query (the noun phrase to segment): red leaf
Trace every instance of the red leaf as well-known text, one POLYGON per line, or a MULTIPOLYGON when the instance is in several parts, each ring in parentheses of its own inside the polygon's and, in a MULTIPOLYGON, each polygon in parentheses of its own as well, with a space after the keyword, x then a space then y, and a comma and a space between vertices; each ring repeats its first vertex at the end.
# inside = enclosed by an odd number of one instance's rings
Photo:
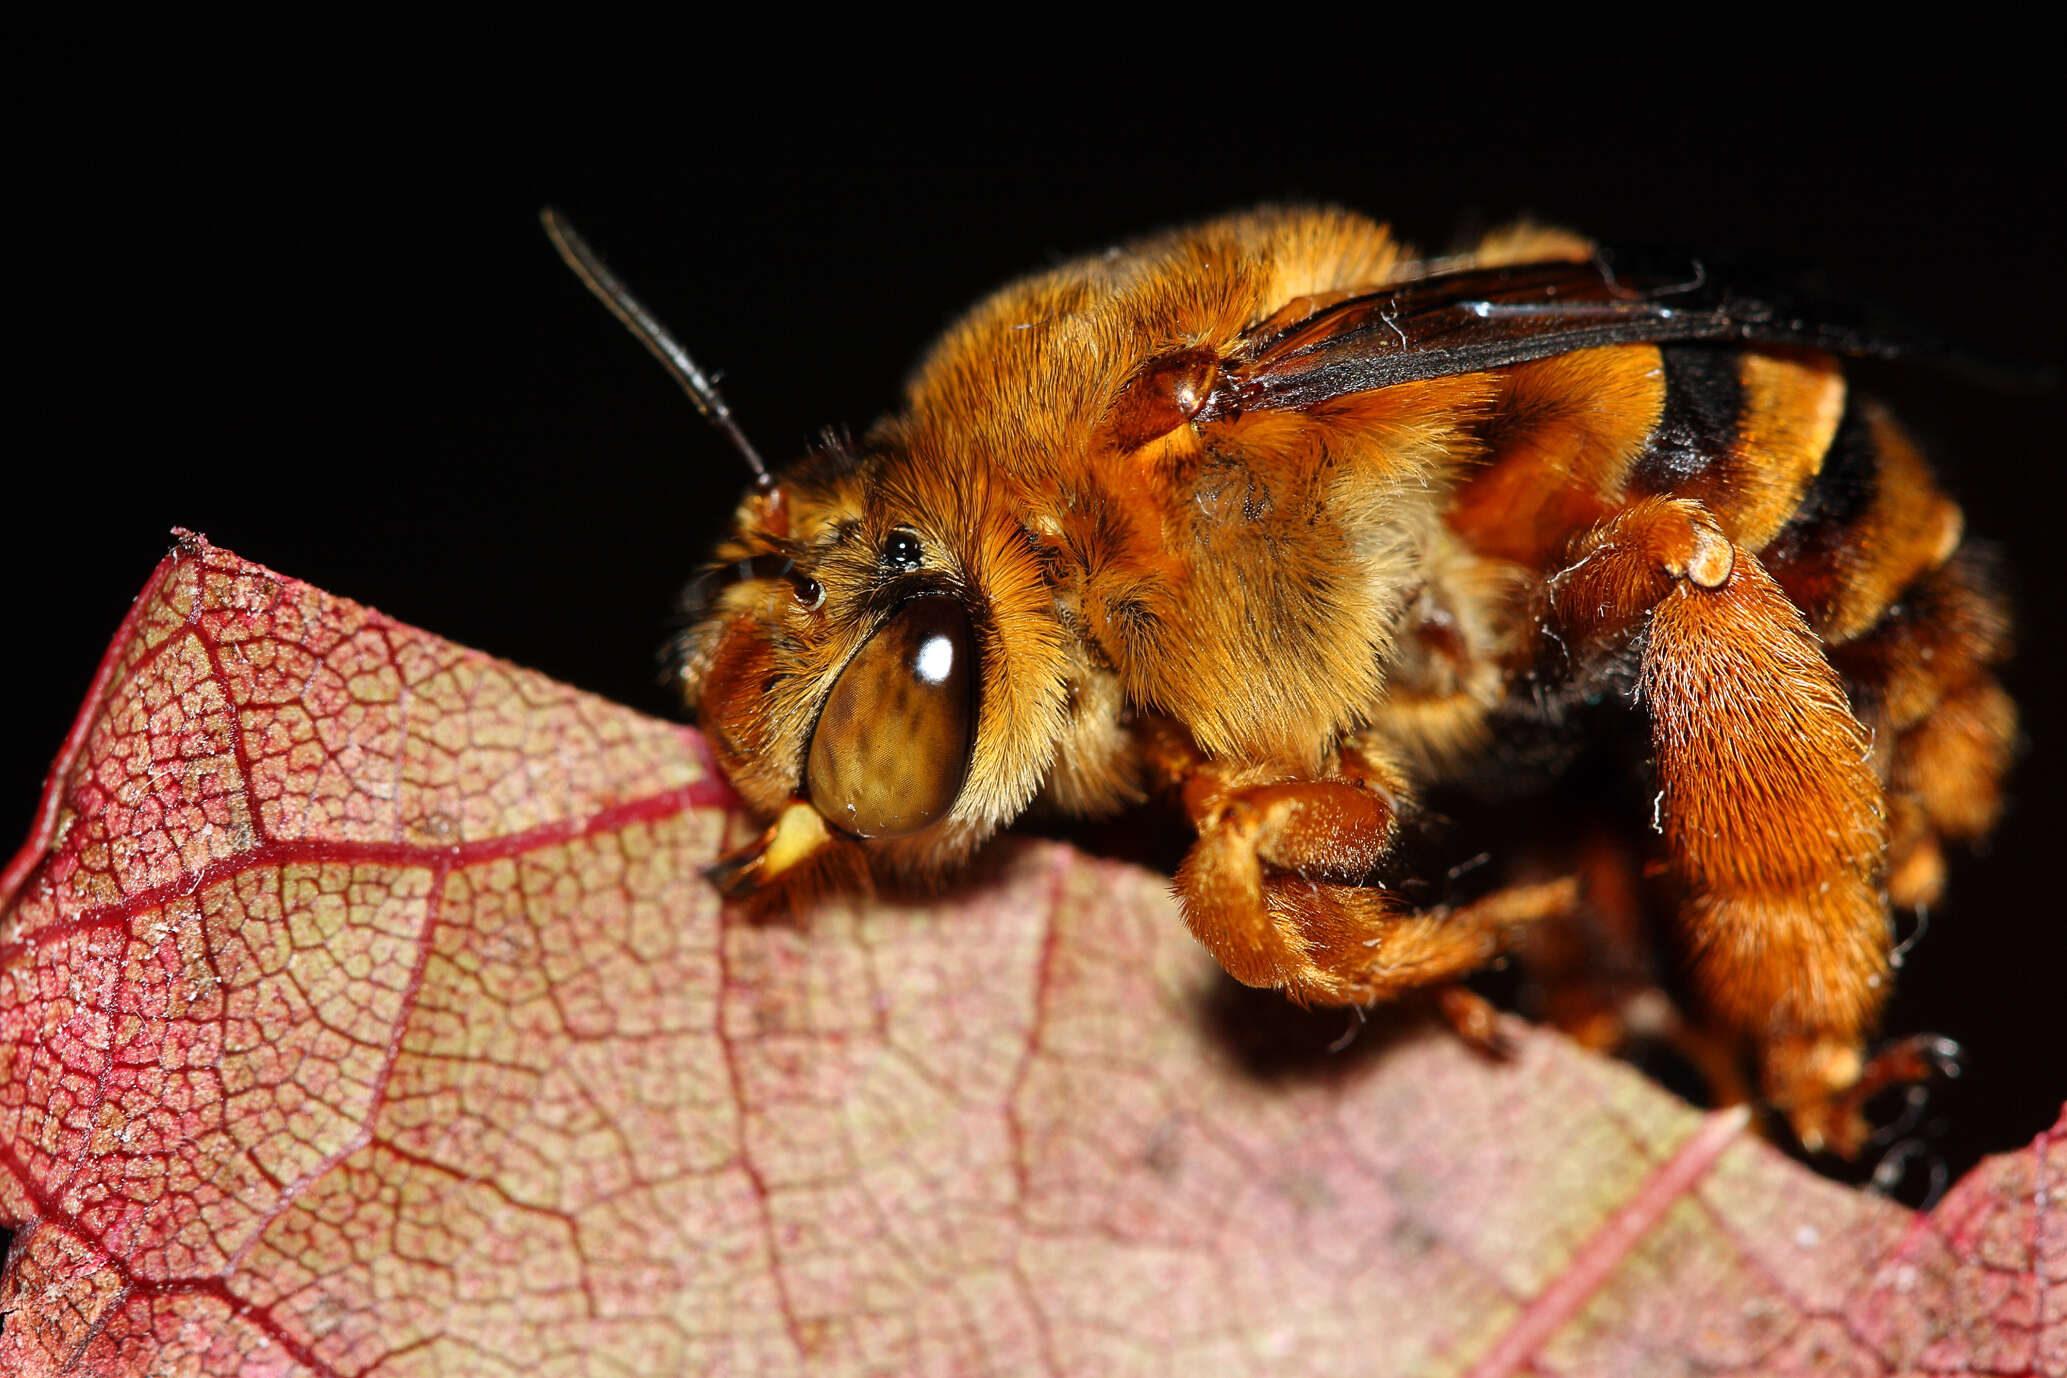
POLYGON ((1740 1115, 1697 1115, 1632 1072, 1529 1030, 1506 1066, 1408 1024, 1302 1074, 1260 1073, 1225 1029, 1228 985, 1175 919, 1164 879, 1041 844, 1007 845, 982 877, 933 907, 830 904, 801 929, 749 925, 720 910, 696 871, 736 823, 696 737, 426 635, 190 539, 160 568, 122 629, 55 769, 37 834, 5 876, 0 970, 0 1215, 19 1227, 1 1286, 0 1371, 27 1373, 996 1373, 1526 1373, 2067 1372, 2067 1127, 1976 1171, 1928 1218, 1816 1179, 1747 1135, 1740 1115))

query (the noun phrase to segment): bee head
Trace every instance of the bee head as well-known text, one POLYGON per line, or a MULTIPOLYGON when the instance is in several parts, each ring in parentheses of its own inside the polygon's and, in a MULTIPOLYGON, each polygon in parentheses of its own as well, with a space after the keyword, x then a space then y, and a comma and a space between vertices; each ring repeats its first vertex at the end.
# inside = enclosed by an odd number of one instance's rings
POLYGON ((720 887, 740 895, 806 866, 924 874, 952 865, 1023 808, 1048 773, 1065 723, 1064 640, 1036 550, 1011 498, 986 482, 986 466, 962 447, 901 441, 888 421, 866 455, 832 439, 777 480, 739 429, 716 385, 561 216, 548 208, 541 217, 548 236, 571 270, 665 367, 703 415, 727 435, 757 478, 714 565, 691 586, 671 661, 687 702, 700 716, 718 764, 747 801, 777 820, 762 837, 712 868, 720 887))
POLYGON ((749 494, 716 564, 689 590, 690 625, 675 643, 675 669, 722 770, 751 805, 776 821, 760 838, 715 866, 712 877, 729 893, 745 895, 802 866, 922 877, 950 867, 1025 808, 1051 766, 1065 713, 1063 636, 1037 553, 979 468, 887 447, 859 455, 831 441, 768 487, 749 494))

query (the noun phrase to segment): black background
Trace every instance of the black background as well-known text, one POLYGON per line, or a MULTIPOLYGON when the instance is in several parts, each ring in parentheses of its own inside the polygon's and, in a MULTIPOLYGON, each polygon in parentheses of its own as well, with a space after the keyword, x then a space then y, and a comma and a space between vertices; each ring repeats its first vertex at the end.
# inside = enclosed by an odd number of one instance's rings
MULTIPOLYGON (((1170 223, 1267 199, 1324 198, 1374 213, 1425 245, 1524 212, 1613 241, 1657 241, 1777 252, 1823 265, 1834 286, 1991 352, 2060 365, 2063 299, 2058 162, 2020 151, 2052 119, 2009 78, 1982 97, 1830 101, 1549 95, 1473 100, 1392 82, 1329 113, 1174 96, 1124 112, 993 98, 889 117, 865 101, 771 99, 771 112, 685 110, 572 134, 540 125, 532 98, 404 117, 363 93, 322 115, 228 87, 206 109, 168 101, 113 137, 55 123, 41 131, 17 189, 28 250, 12 266, 34 359, 17 396, 30 439, 14 449, 9 658, 17 696, 0 749, 0 831, 25 829, 48 761, 131 597, 182 524, 252 560, 650 712, 668 712, 653 662, 676 590, 718 533, 745 477, 663 374, 557 263, 536 225, 540 205, 557 203, 712 370, 761 449, 779 463, 829 423, 861 427, 894 400, 903 370, 956 310, 1012 275, 1170 223)), ((2059 731, 2061 460, 2067 437, 2062 394, 2000 395, 1914 368, 1869 373, 1931 446, 1976 535, 2002 543, 2017 578, 2022 650, 2008 677, 2031 734, 2008 819, 1985 856, 1957 862, 1951 898, 1904 972, 1890 1030, 1939 1029, 1967 1043, 1969 1076, 1934 1099, 1933 1144, 1957 1170, 2050 1124, 2067 1089, 2057 1049, 2062 961, 2059 731)))

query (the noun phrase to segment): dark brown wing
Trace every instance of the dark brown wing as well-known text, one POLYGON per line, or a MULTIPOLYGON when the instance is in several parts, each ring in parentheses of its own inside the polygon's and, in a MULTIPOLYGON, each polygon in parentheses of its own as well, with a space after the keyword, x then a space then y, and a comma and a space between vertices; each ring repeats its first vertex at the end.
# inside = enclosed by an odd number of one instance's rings
POLYGON ((1601 252, 1590 259, 1462 270, 1413 280, 1334 304, 1287 326, 1267 323, 1242 341, 1199 421, 1256 410, 1304 408, 1332 398, 1407 382, 1487 370, 1593 347, 1625 343, 1711 341, 1792 345, 1859 357, 1927 356, 1957 362, 1943 346, 1820 297, 1781 276, 1694 257, 1646 251, 1601 252))

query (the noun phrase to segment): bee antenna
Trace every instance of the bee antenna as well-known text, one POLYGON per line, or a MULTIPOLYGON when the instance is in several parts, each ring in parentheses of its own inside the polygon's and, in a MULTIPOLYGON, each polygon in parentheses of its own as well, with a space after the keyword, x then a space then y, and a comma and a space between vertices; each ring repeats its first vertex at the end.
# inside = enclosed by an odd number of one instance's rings
POLYGON ((541 224, 562 259, 591 292, 645 345, 689 396, 701 414, 729 438, 755 475, 755 487, 766 492, 776 484, 764 462, 733 418, 731 411, 714 383, 663 326, 627 288, 558 211, 548 206, 540 212, 541 224))

